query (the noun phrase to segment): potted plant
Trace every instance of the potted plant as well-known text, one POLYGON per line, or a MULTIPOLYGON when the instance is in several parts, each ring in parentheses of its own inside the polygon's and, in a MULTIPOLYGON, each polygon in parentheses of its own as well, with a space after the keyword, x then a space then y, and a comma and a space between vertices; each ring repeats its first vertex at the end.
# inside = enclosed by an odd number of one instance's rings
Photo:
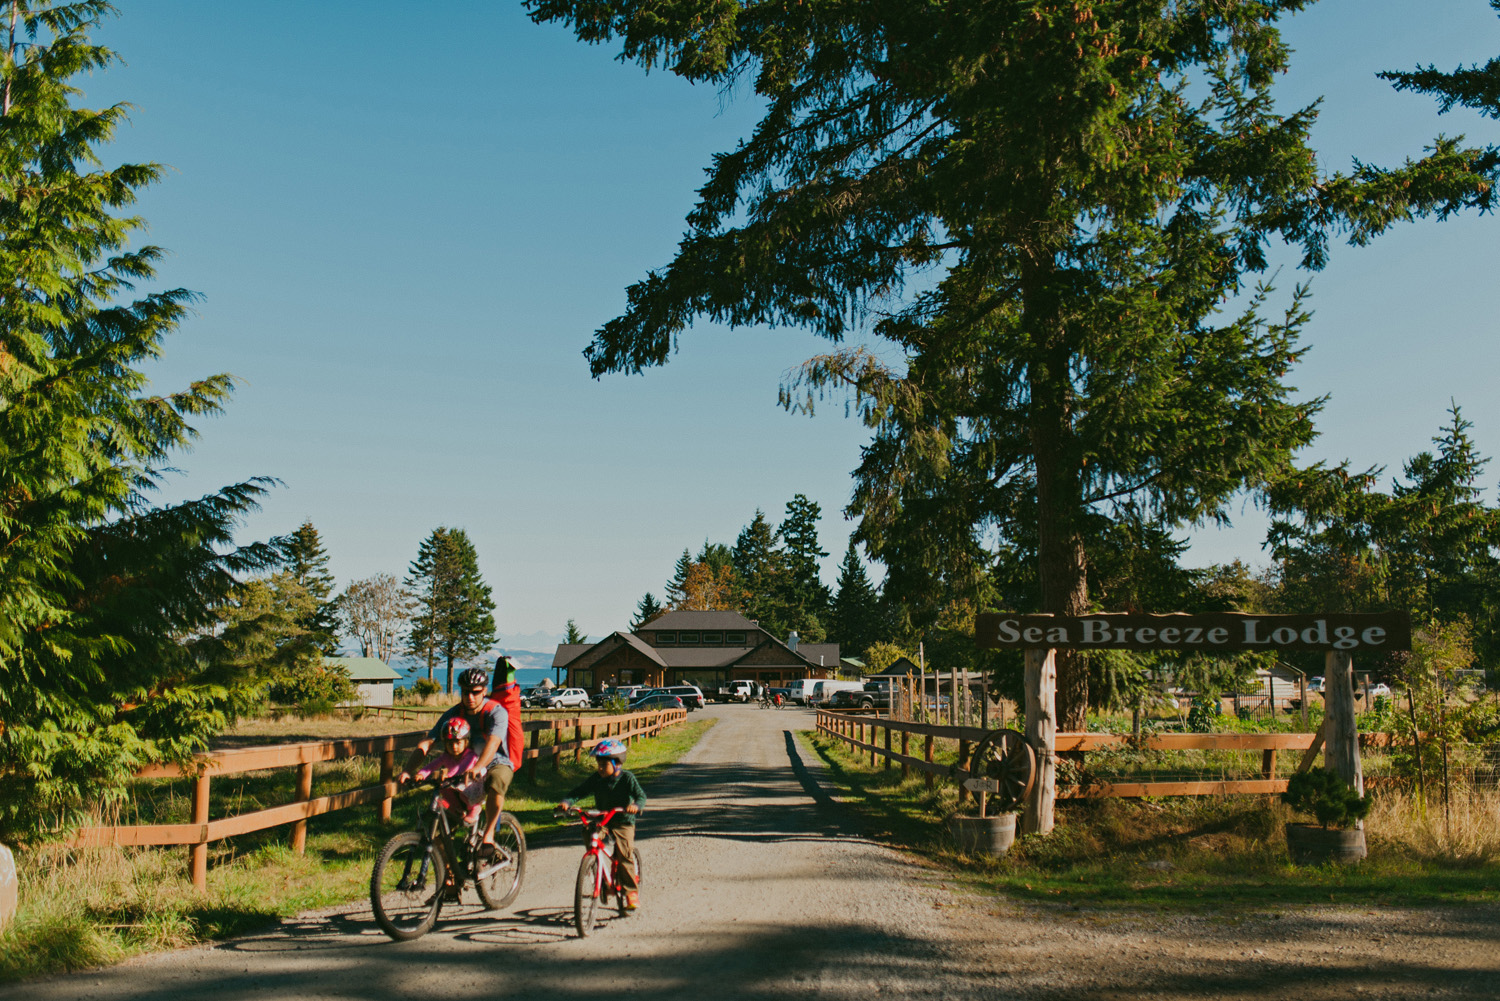
POLYGON ((1292 776, 1281 799, 1295 811, 1315 817, 1317 824, 1286 823, 1287 845, 1293 862, 1300 865, 1317 864, 1328 861, 1353 862, 1365 858, 1367 853, 1364 832, 1359 823, 1369 812, 1372 802, 1370 797, 1360 795, 1338 775, 1320 766, 1292 776))

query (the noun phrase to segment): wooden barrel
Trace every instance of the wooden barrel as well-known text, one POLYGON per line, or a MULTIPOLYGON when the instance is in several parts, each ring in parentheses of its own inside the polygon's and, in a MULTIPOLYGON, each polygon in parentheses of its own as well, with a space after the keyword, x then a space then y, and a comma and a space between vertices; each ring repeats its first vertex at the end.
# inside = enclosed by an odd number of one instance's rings
POLYGON ((1285 825, 1289 853, 1295 865, 1316 865, 1328 862, 1353 863, 1364 859, 1367 855, 1365 835, 1363 829, 1327 829, 1317 825, 1289 823, 1285 825))
POLYGON ((991 855, 996 856, 1005 854, 1014 843, 1015 835, 1016 813, 1006 813, 997 816, 985 817, 953 816, 950 821, 950 827, 960 852, 967 854, 991 855))

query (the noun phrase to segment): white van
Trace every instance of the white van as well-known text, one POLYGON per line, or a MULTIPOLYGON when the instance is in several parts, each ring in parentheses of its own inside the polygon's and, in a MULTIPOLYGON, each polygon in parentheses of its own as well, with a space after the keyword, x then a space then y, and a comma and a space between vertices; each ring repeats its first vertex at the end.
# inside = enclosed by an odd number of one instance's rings
POLYGON ((787 699, 792 703, 806 705, 814 685, 819 683, 818 679, 800 679, 789 682, 787 699))
POLYGON ((819 705, 831 700, 837 691, 863 691, 863 682, 845 680, 825 679, 813 681, 807 697, 807 705, 819 705))

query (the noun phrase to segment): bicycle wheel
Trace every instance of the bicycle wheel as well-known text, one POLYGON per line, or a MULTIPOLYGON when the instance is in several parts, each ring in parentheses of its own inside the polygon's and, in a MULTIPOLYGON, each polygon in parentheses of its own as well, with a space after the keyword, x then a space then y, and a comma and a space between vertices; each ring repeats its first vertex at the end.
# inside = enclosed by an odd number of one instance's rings
MULTIPOLYGON (((642 854, 638 848, 633 850, 632 857, 636 875, 637 888, 643 884, 642 854)), ((617 911, 620 917, 624 917, 630 912, 626 905, 626 891, 622 889, 617 889, 616 896, 616 903, 617 911)))
POLYGON ((597 856, 591 853, 585 855, 580 865, 575 890, 574 910, 575 926, 580 937, 587 937, 596 926, 596 912, 599 902, 597 892, 597 856))
POLYGON ((418 938, 433 928, 442 903, 446 879, 446 870, 441 854, 433 842, 425 841, 417 832, 404 832, 393 837, 382 848, 373 867, 370 888, 370 899, 377 923, 392 938, 401 941, 418 938))
POLYGON ((489 860, 481 860, 476 865, 475 879, 481 899, 489 909, 498 909, 508 906, 519 893, 524 878, 526 862, 526 843, 524 833, 518 820, 513 814, 502 812, 495 832, 496 856, 489 860))

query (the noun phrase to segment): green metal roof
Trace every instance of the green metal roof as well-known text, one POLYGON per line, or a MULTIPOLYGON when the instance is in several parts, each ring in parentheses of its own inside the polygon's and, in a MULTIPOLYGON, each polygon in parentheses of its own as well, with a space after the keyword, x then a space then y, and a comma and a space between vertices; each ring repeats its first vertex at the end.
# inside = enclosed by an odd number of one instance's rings
POLYGON ((362 657, 335 657, 325 656, 322 661, 326 665, 340 665, 348 670, 351 680, 356 683, 365 683, 385 681, 393 681, 399 677, 398 673, 378 658, 362 657))

